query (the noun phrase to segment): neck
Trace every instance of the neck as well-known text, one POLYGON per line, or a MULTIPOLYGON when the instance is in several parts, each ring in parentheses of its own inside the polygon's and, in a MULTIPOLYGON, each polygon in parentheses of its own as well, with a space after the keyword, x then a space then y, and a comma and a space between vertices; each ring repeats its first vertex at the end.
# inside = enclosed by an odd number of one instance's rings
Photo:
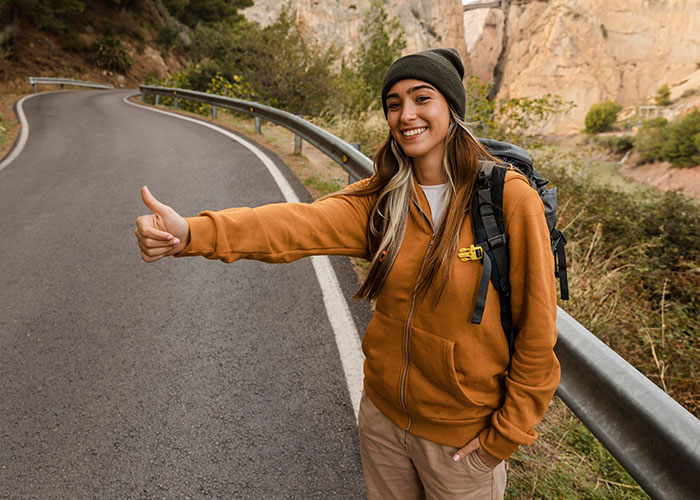
POLYGON ((437 185, 445 183, 445 177, 442 165, 442 154, 437 157, 425 158, 426 157, 416 158, 413 159, 413 166, 414 174, 419 184, 424 185, 437 185))

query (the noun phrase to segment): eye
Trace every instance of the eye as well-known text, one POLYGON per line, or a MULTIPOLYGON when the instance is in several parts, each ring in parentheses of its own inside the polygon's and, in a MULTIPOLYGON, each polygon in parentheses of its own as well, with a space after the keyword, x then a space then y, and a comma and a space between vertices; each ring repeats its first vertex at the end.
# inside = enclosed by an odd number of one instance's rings
POLYGON ((421 95, 416 98, 416 102, 420 103, 429 101, 431 99, 430 96, 425 95, 421 95))
POLYGON ((387 109, 392 110, 398 109, 400 107, 400 103, 396 102, 391 102, 387 104, 387 109))

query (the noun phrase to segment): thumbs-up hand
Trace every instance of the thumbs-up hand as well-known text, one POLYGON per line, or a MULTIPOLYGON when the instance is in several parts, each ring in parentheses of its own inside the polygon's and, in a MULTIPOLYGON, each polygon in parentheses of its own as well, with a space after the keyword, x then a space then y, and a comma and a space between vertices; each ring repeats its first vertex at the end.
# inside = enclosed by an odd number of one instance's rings
POLYGON ((135 232, 141 252, 142 259, 146 262, 153 262, 167 256, 177 254, 186 247, 189 241, 189 227, 185 219, 170 207, 158 201, 150 192, 145 185, 141 190, 141 194, 143 201, 154 214, 144 215, 137 218, 135 232))

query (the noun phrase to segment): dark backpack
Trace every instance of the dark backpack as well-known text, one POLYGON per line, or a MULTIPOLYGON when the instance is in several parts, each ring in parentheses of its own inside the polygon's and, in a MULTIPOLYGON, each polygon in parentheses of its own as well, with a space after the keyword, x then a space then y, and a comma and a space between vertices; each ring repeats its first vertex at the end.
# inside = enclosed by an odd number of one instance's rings
MULTIPOLYGON (((510 303, 509 256, 503 216, 503 192, 507 168, 496 168, 496 162, 483 160, 471 204, 471 217, 476 247, 470 252, 466 249, 459 250, 467 252, 465 260, 476 259, 483 259, 483 268, 475 307, 471 322, 480 325, 486 300, 489 280, 493 283, 494 288, 498 291, 501 309, 501 322, 508 341, 509 348, 512 356, 517 332, 513 330, 510 303)), ((525 176, 543 201, 547 224, 550 232, 551 246, 555 261, 555 275, 560 281, 561 298, 567 301, 569 297, 564 247, 566 240, 561 232, 555 227, 557 205, 556 188, 544 189, 548 182, 534 168, 529 154, 523 148, 504 142, 482 138, 478 139, 489 151, 492 155, 504 162, 501 166, 514 168, 525 176)))

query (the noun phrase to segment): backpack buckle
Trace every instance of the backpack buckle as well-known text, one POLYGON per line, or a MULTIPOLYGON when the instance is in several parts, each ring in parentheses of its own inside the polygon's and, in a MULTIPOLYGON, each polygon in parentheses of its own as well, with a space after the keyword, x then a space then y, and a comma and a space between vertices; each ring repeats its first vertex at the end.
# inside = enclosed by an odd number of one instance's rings
POLYGON ((458 252, 458 256, 462 262, 465 262, 474 260, 478 260, 482 259, 484 255, 482 246, 474 246, 473 244, 468 248, 460 248, 458 252))
POLYGON ((504 234, 499 234, 497 235, 492 237, 487 240, 489 247, 489 249, 493 249, 498 247, 503 246, 506 244, 506 239, 504 234))

